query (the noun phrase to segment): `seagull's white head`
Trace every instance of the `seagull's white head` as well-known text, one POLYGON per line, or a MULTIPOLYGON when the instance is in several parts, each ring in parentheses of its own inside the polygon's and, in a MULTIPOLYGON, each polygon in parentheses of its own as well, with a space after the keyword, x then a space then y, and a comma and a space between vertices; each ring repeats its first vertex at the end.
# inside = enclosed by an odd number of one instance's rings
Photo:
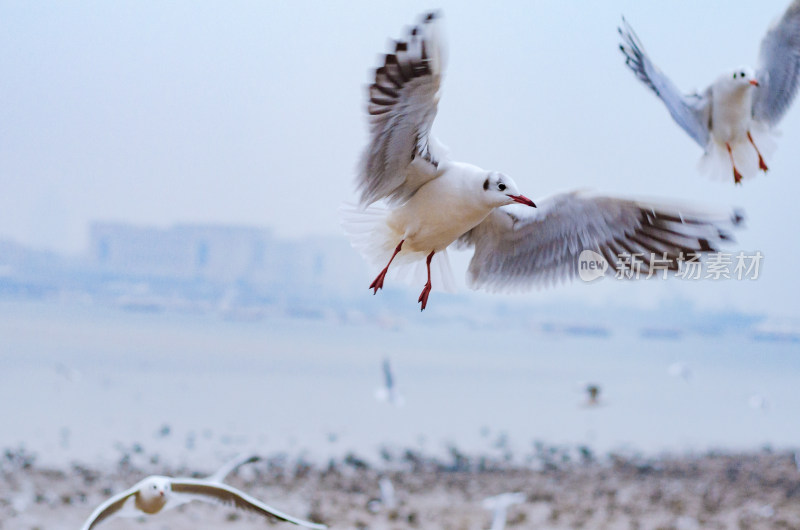
POLYGON ((513 180, 509 177, 499 172, 490 172, 485 175, 482 185, 484 200, 494 207, 509 205, 515 202, 533 207, 537 207, 531 200, 521 194, 513 180))
POLYGON ((152 476, 144 480, 140 486, 136 503, 137 507, 146 513, 156 513, 165 505, 170 487, 170 483, 168 477, 158 476, 152 476))
POLYGON ((746 65, 735 69, 727 75, 728 82, 731 86, 742 89, 743 88, 758 87, 759 83, 754 70, 746 65))

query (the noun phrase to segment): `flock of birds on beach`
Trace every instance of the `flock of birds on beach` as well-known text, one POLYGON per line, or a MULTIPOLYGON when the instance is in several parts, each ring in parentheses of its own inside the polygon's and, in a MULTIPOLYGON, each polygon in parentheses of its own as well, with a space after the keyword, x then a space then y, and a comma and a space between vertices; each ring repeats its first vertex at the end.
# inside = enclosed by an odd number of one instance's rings
MULTIPOLYGON (((244 465, 259 462, 262 457, 248 453, 239 455, 224 464, 212 474, 202 479, 185 477, 171 477, 156 475, 146 477, 128 489, 114 495, 98 506, 86 520, 80 530, 92 530, 102 522, 117 516, 132 517, 157 514, 196 501, 228 506, 275 521, 289 523, 308 528, 328 528, 323 524, 305 520, 291 516, 225 483, 226 478, 244 465)), ((480 505, 490 513, 491 530, 503 530, 506 526, 509 507, 526 501, 525 494, 520 492, 507 492, 485 498, 480 505)), ((375 391, 375 400, 397 408, 404 407, 405 399, 400 393, 395 372, 388 357, 381 362, 382 385, 375 391)), ((378 495, 370 498, 364 507, 371 513, 390 512, 399 506, 394 484, 385 475, 378 480, 378 495)), ((597 382, 578 383, 578 389, 585 398, 577 405, 585 409, 594 409, 608 405, 602 398, 603 387, 597 382)), ((678 361, 668 366, 666 371, 669 376, 689 382, 694 373, 687 363, 678 361)), ((764 412, 768 407, 767 400, 755 393, 748 400, 748 406, 754 410, 764 412)), ((497 440, 491 443, 498 449, 506 448, 508 440, 502 432, 497 440)), ((171 428, 165 424, 154 434, 157 438, 171 435, 171 428)), ((480 436, 489 437, 489 430, 486 426, 480 436)))
MULTIPOLYGON (((655 203, 574 191, 539 200, 528 199, 508 175, 450 159, 445 148, 431 135, 444 71, 444 45, 439 34, 440 14, 432 11, 385 55, 369 89, 368 111, 371 136, 362 160, 357 181, 361 204, 342 209, 343 225, 355 248, 373 263, 383 267, 370 286, 374 293, 382 288, 389 268, 403 275, 417 267, 426 280, 418 301, 424 311, 433 286, 432 265, 438 288, 451 289, 453 282, 446 251, 452 246, 475 249, 466 276, 471 287, 491 291, 513 291, 575 278, 579 253, 590 248, 613 263, 622 252, 645 252, 666 256, 673 270, 685 259, 711 252, 732 239, 731 231, 742 223, 740 213, 700 211, 666 203, 655 203)), ((701 94, 683 95, 650 59, 630 25, 624 19, 619 30, 625 62, 635 75, 663 101, 675 121, 704 149, 706 159, 725 158, 735 183, 768 169, 762 146, 769 142, 770 133, 785 114, 796 94, 800 72, 800 0, 794 0, 762 40, 758 68, 740 67, 723 74, 701 94)), ((127 514, 155 514, 194 500, 223 503, 272 519, 310 528, 326 528, 322 524, 294 518, 224 483, 225 476, 253 458, 234 461, 207 479, 150 477, 104 501, 87 519, 81 530, 91 530, 113 516, 127 514)), ((494 511, 492 530, 503 530, 507 507, 524 500, 519 493, 510 493, 486 499, 483 506, 494 511)), ((384 364, 385 383, 377 397, 398 406, 402 404, 388 360, 384 364)), ((586 387, 588 406, 600 404, 600 386, 593 384, 586 387)), ((382 503, 394 503, 391 482, 381 484, 382 503)), ((692 375, 687 366, 674 366, 669 373, 687 379, 692 375)))

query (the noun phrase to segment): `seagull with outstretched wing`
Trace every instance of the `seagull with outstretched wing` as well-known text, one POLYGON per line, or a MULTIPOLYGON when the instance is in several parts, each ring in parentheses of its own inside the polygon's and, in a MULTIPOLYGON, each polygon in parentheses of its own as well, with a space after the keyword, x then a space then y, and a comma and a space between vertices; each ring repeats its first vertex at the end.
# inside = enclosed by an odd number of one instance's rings
POLYGON ((113 496, 98 506, 85 522, 80 530, 91 530, 107 519, 115 515, 136 514, 155 514, 195 500, 223 504, 264 516, 270 520, 286 522, 311 529, 325 529, 325 525, 297 519, 271 507, 239 490, 219 481, 188 478, 174 478, 155 475, 144 479, 129 489, 113 496))
POLYGON ((743 178, 752 176, 760 170, 766 172, 768 167, 754 137, 760 137, 759 142, 771 143, 770 132, 785 114, 796 94, 800 78, 800 0, 794 0, 779 20, 769 29, 761 42, 759 64, 756 70, 745 65, 724 73, 702 93, 683 94, 672 82, 650 59, 636 33, 624 18, 618 30, 622 39, 620 48, 626 59, 626 63, 636 76, 662 100, 673 118, 705 152, 704 160, 721 160, 732 168, 735 183, 740 184, 743 178))

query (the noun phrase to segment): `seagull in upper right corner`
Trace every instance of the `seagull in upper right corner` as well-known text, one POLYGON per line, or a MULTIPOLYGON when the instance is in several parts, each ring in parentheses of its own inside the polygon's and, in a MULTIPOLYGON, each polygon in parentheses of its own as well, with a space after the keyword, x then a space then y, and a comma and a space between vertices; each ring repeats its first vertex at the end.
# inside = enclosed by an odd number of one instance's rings
POLYGON ((627 65, 641 81, 651 88, 664 103, 675 121, 706 151, 703 160, 710 167, 719 166, 732 169, 735 184, 741 184, 743 178, 753 176, 760 170, 766 173, 768 168, 763 155, 764 148, 774 144, 774 127, 785 114, 796 94, 800 75, 800 0, 794 0, 780 19, 768 30, 761 43, 758 69, 743 66, 722 74, 701 94, 682 94, 666 75, 652 63, 639 39, 624 17, 618 30, 622 38, 621 51, 625 56, 627 65))

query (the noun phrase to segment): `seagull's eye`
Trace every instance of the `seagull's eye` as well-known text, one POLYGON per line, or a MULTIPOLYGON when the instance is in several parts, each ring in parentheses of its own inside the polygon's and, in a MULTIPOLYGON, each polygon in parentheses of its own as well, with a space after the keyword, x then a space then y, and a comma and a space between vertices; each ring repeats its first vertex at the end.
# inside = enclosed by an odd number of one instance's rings
POLYGON ((745 73, 743 71, 742 73, 741 71, 740 75, 743 79, 745 77, 745 73))
POLYGON ((500 191, 504 191, 506 189, 506 185, 503 183, 499 183, 498 186, 498 188, 500 191))

